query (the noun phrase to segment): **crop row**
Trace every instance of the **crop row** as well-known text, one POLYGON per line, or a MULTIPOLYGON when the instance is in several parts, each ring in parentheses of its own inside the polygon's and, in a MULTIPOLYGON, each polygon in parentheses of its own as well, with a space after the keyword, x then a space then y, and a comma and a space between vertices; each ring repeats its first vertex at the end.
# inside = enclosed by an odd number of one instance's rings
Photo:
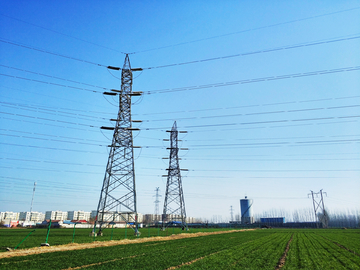
POLYGON ((292 240, 285 265, 283 269, 354 269, 360 269, 360 257, 338 246, 337 245, 314 232, 296 232, 292 240))
POLYGON ((360 254, 360 230, 321 230, 316 232, 317 235, 320 235, 325 238, 332 241, 337 243, 358 254, 360 254))
POLYGON ((274 269, 282 255, 291 236, 291 232, 286 232, 284 233, 275 233, 260 239, 257 239, 251 242, 245 244, 237 245, 229 249, 224 250, 221 252, 213 254, 195 262, 184 266, 181 268, 188 269, 274 269))
MULTIPOLYGON (((351 239, 352 234, 343 230, 316 230, 273 229, 269 230, 261 230, 237 232, 166 241, 149 242, 88 249, 38 254, 29 256, 0 259, 0 269, 65 269, 71 267, 83 267, 87 269, 166 269, 172 267, 179 267, 183 269, 274 269, 282 255, 291 237, 290 249, 283 269, 360 269, 360 256, 349 251, 345 246, 349 246, 345 239, 351 239), (338 246, 330 237, 337 238, 344 234, 343 247, 338 246)), ((358 235, 354 229, 354 235, 358 235)))
MULTIPOLYGON (((90 236, 92 229, 70 229, 54 229, 56 228, 50 230, 48 242, 51 246, 72 243, 89 243, 95 241, 107 241, 112 240, 133 239, 139 237, 134 235, 134 231, 131 229, 119 229, 115 228, 113 229, 109 228, 104 230, 104 235, 96 238, 90 236)), ((0 229, 0 244, 1 252, 4 252, 6 247, 14 248, 30 233, 26 240, 19 245, 18 249, 37 247, 46 241, 47 229, 37 229, 32 233, 33 229, 0 229)), ((168 236, 174 234, 186 233, 209 232, 218 231, 222 229, 206 228, 192 228, 188 231, 183 231, 179 228, 172 227, 163 231, 161 228, 144 228, 140 229, 140 238, 162 236, 168 236)))
POLYGON ((217 235, 213 235, 184 239, 136 244, 132 244, 81 250, 47 253, 23 257, 15 257, 0 260, 0 269, 62 269, 71 267, 90 266, 86 269, 110 269, 114 268, 129 269, 164 269, 170 267, 175 266, 204 257, 217 252, 221 252, 225 250, 231 250, 242 245, 246 245, 261 238, 265 240, 259 242, 271 242, 270 239, 266 240, 269 236, 275 233, 269 230, 267 231, 257 231, 237 232, 217 235))

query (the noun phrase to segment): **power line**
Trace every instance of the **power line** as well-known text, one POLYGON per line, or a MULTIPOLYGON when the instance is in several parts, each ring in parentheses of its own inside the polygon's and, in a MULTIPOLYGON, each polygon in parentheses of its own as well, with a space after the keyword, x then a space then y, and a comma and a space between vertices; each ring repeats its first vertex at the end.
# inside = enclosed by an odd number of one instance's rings
MULTIPOLYGON (((62 123, 74 125, 81 126, 89 127, 94 128, 98 128, 98 126, 96 126, 85 124, 74 122, 65 121, 53 119, 40 117, 33 116, 27 115, 19 114, 4 112, 0 111, 0 114, 4 114, 9 115, 22 117, 26 118, 30 118, 38 120, 43 120, 52 122, 57 123, 62 123)), ((42 124, 41 122, 40 124, 42 124)))
MULTIPOLYGON (((18 121, 28 123, 43 125, 55 127, 65 128, 70 129, 80 130, 90 132, 97 132, 99 131, 92 130, 81 128, 65 126, 58 125, 54 124, 46 123, 42 123, 31 121, 19 119, 15 119, 6 117, 0 117, 0 119, 4 119, 14 121, 18 121)), ((89 126, 89 127, 98 128, 98 127, 93 126, 89 126)))
MULTIPOLYGON (((330 110, 334 109, 355 108, 360 107, 360 104, 356 104, 354 105, 350 105, 326 107, 310 108, 303 109, 289 110, 272 111, 264 112, 242 113, 235 114, 221 115, 204 116, 192 117, 176 117, 177 121, 182 120, 192 120, 205 119, 222 118, 240 116, 262 115, 263 114, 267 115, 270 114, 294 113, 300 112, 311 111, 330 110)), ((169 118, 167 119, 143 120, 143 122, 149 122, 168 121, 173 120, 173 118, 169 118)))
POLYGON ((344 41, 359 39, 360 37, 360 36, 354 36, 350 37, 347 37, 331 39, 324 40, 298 44, 289 45, 278 47, 260 50, 250 52, 242 53, 231 55, 216 57, 209 58, 205 59, 188 61, 189 62, 183 62, 170 64, 158 66, 148 67, 142 68, 145 70, 164 68, 172 67, 177 66, 181 66, 191 64, 207 62, 212 61, 232 58, 258 54, 264 53, 273 52, 284 50, 295 49, 313 46, 317 45, 321 45, 344 41))
POLYGON ((83 150, 73 149, 69 149, 53 147, 48 147, 32 145, 26 144, 27 145, 22 144, 6 143, 0 142, 1 145, 15 146, 24 147, 40 149, 52 150, 63 151, 84 153, 99 154, 104 154, 101 152, 91 151, 83 150))
POLYGON ((360 171, 360 169, 299 169, 295 169, 289 170, 291 169, 277 170, 259 170, 255 169, 251 170, 243 169, 245 170, 239 169, 223 169, 225 170, 217 169, 205 169, 201 170, 197 169, 198 170, 188 170, 191 171, 217 171, 221 172, 224 171, 239 172, 237 171, 246 172, 336 172, 355 171, 360 171))
POLYGON ((273 103, 255 104, 238 106, 226 107, 210 108, 206 109, 202 109, 183 111, 164 112, 137 114, 133 114, 142 116, 147 115, 166 114, 166 115, 175 113, 196 112, 207 111, 222 110, 237 109, 241 109, 255 107, 275 106, 284 105, 294 104, 299 103, 320 102, 337 100, 342 99, 349 99, 360 98, 360 94, 359 96, 354 96, 338 97, 319 99, 314 100, 312 99, 296 101, 290 101, 284 102, 278 103, 280 102, 273 103))
MULTIPOLYGON (((40 104, 26 104, 20 103, 4 102, 0 101, 0 103, 14 106, 25 107, 33 108, 41 110, 54 111, 59 112, 56 110, 60 110, 71 111, 69 112, 63 112, 69 114, 73 114, 73 112, 82 112, 100 114, 106 114, 113 115, 113 113, 105 112, 94 111, 84 110, 72 108, 57 107, 51 106, 47 106, 40 104)), ((5 87, 10 89, 17 90, 19 90, 15 88, 5 87)), ((90 116, 88 117, 95 118, 96 118, 96 116, 90 116)), ((86 105, 90 105, 94 106, 92 104, 88 104, 86 105)), ((83 116, 87 116, 85 115, 80 115, 83 116)), ((2 86, 0 86, 0 87, 4 87, 2 86)))
POLYGON ((72 80, 66 79, 59 77, 51 75, 49 75, 37 72, 27 70, 13 67, 1 64, 0 65, 2 67, 4 67, 10 69, 16 70, 33 74, 37 75, 46 76, 44 77, 52 78, 65 81, 74 83, 84 85, 93 87, 105 90, 112 90, 109 88, 107 88, 99 86, 86 83, 76 81, 72 80))
POLYGON ((100 120, 110 120, 107 118, 89 115, 79 114, 71 112, 62 111, 58 111, 53 109, 48 109, 42 108, 23 105, 16 104, 5 102, 0 102, 0 104, 6 104, 1 106, 6 107, 13 109, 22 110, 44 114, 54 115, 64 117, 69 117, 84 120, 89 120, 93 121, 102 122, 104 122, 100 120))
MULTIPOLYGON (((294 101, 281 102, 260 104, 255 104, 239 106, 213 108, 192 110, 160 112, 139 114, 132 114, 135 116, 156 115, 159 114, 166 114, 164 115, 179 113, 190 113, 194 112, 211 111, 219 110, 240 109, 255 107, 276 106, 283 105, 300 103, 319 102, 330 101, 344 99, 353 99, 360 98, 360 96, 347 96, 343 97, 336 97, 320 99, 313 100, 313 99, 294 101)), ((112 114, 114 113, 105 112, 93 111, 70 108, 48 106, 37 104, 28 104, 8 102, 1 102, 0 100, 0 104, 4 104, 8 105, 17 106, 20 110, 24 107, 34 108, 34 109, 51 111, 69 114, 70 115, 74 115, 73 111, 74 112, 82 112, 100 114, 112 114), (63 112, 57 110, 64 110, 70 112, 63 112)), ((105 119, 109 119, 107 118, 80 114, 76 114, 76 115, 94 118, 105 119)), ((13 90, 19 90, 19 89, 8 87, 4 87, 13 90)), ((161 119, 159 120, 152 120, 150 121, 162 121, 166 119, 161 119)), ((178 120, 185 119, 190 119, 188 118, 177 118, 178 120)), ((145 122, 151 120, 142 120, 145 122)), ((224 117, 222 116, 213 116, 216 117, 224 117)), ((357 105, 349 105, 352 106, 359 106, 357 105)), ((193 118, 198 118, 196 117, 190 117, 193 118)), ((168 120, 173 120, 172 118, 168 120)), ((92 104, 88 104, 92 106, 92 104)))
POLYGON ((91 143, 81 142, 77 142, 66 140, 68 141, 56 139, 42 138, 39 137, 23 136, 11 134, 1 134, 0 132, 0 136, 8 136, 12 138, 16 137, 18 138, 29 139, 33 139, 46 141, 55 142, 67 143, 78 144, 87 145, 103 147, 108 145, 103 145, 91 143))
MULTIPOLYGON (((80 138, 71 137, 65 136, 61 136, 57 135, 40 133, 36 132, 30 132, 22 130, 6 129, 4 129, 0 128, 0 131, 14 132, 17 133, 26 134, 43 136, 48 137, 54 138, 69 139, 79 141, 84 141, 95 142, 104 143, 103 141, 95 140, 80 138)), ((13 136, 12 134, 11 136, 13 136)))
MULTIPOLYGON (((43 182, 51 184, 55 184, 59 185, 60 184, 68 186, 73 186, 86 187, 97 188, 97 186, 93 186, 81 184, 75 184, 71 182, 71 183, 66 182, 52 181, 45 180, 37 178, 37 179, 22 178, 16 177, 0 176, 0 178, 7 179, 9 179, 13 181, 19 181, 24 182, 22 181, 29 182, 35 182, 33 181, 39 182, 43 182)), ((10 183, 7 181, 6 179, 7 183, 10 183)))
POLYGON ((0 37, 0 42, 20 47, 29 49, 40 52, 45 53, 56 56, 62 57, 68 59, 77 61, 89 64, 98 66, 105 67, 107 68, 108 66, 93 62, 69 56, 53 52, 48 51, 44 49, 36 48, 29 45, 23 44, 13 41, 8 40, 1 38, 0 37))
POLYGON ((298 144, 306 144, 325 143, 329 143, 348 142, 360 142, 360 139, 349 139, 347 140, 331 140, 311 141, 307 141, 287 142, 270 142, 254 143, 250 143, 238 144, 234 143, 230 144, 217 144, 197 145, 190 145, 188 146, 192 148, 203 147, 207 147, 205 148, 212 147, 216 147, 220 146, 224 147, 243 146, 243 145, 250 146, 252 145, 257 146, 277 145, 281 145, 298 144))
POLYGON ((87 91, 95 93, 100 93, 102 94, 103 92, 90 89, 83 88, 66 85, 49 82, 45 81, 32 79, 23 77, 6 74, 0 73, 1 76, 11 77, 12 78, 24 80, 40 83, 46 84, 63 87, 71 88, 73 89, 87 91))
POLYGON ((98 167, 104 167, 101 165, 91 164, 77 163, 69 162, 57 161, 45 160, 33 159, 15 158, 10 158, 6 157, 4 158, 0 157, 1 160, 18 161, 30 162, 37 163, 45 163, 63 165, 81 166, 98 167))
POLYGON ((9 169, 25 170, 40 171, 56 172, 61 173, 73 173, 90 174, 104 174, 101 172, 91 172, 87 170, 85 171, 64 170, 53 169, 49 169, 48 167, 37 167, 39 168, 33 167, 30 168, 26 167, 8 166, 6 166, 0 165, 0 168, 9 169))
POLYGON ((239 34, 252 31, 264 29, 282 25, 289 24, 302 21, 318 18, 327 16, 341 13, 355 10, 360 9, 360 7, 354 7, 356 8, 352 8, 338 11, 329 13, 322 14, 314 16, 298 19, 293 20, 285 22, 282 22, 265 26, 257 27, 239 31, 234 32, 205 38, 195 40, 186 42, 183 42, 175 44, 159 47, 156 48, 133 52, 135 55, 135 53, 139 53, 157 50, 179 46, 197 42, 205 41, 208 40, 223 37, 239 34))
MULTIPOLYGON (((12 90, 19 91, 27 93, 29 93, 32 95, 36 95, 49 98, 56 99, 56 101, 62 100, 63 101, 69 102, 76 103, 76 105, 82 104, 87 106, 103 108, 104 107, 94 104, 92 104, 84 102, 77 100, 73 100, 66 98, 65 98, 58 96, 54 96, 36 92, 30 91, 25 90, 6 86, 0 85, 0 87, 12 90)), ((14 98, 14 96, 11 92, 11 97, 0 95, 1 96, 4 98, 10 99, 18 101, 28 102, 28 100, 26 99, 14 98)), ((37 104, 37 106, 41 106, 46 107, 41 104, 37 104)), ((46 88, 46 92, 49 92, 48 88, 47 90, 46 88)), ((76 109, 74 109, 72 110, 76 111, 76 109)))
POLYGON ((360 70, 360 66, 354 66, 350 67, 347 67, 327 70, 323 70, 300 73, 288 74, 276 76, 264 77, 251 79, 247 79, 235 81, 215 83, 203 85, 194 86, 190 86, 177 88, 171 88, 158 90, 142 91, 146 94, 153 94, 166 93, 195 90, 210 88, 215 87, 220 87, 231 86, 241 84, 254 83, 270 81, 286 79, 291 79, 295 78, 313 76, 329 74, 337 73, 342 72, 347 72, 360 70))
POLYGON ((115 49, 91 42, 68 34, 62 33, 58 31, 41 26, 36 24, 25 21, 20 19, 3 14, 0 14, 2 16, 15 20, 31 25, 45 30, 71 38, 93 45, 103 48, 118 52, 123 54, 127 54, 123 52, 115 49))
MULTIPOLYGON (((222 123, 209 124, 201 125, 184 126, 181 128, 188 129, 197 128, 216 127, 220 127, 246 125, 270 124, 286 123, 297 122, 318 121, 325 121, 337 119, 344 119, 359 118, 360 116, 360 115, 350 115, 346 116, 339 116, 323 117, 311 118, 289 119, 274 120, 264 121, 242 122, 222 123)), ((154 128, 142 128, 142 130, 163 130, 167 128, 165 127, 158 127, 154 128)))
MULTIPOLYGON (((177 117, 176 120, 193 120, 204 119, 223 118, 240 116, 245 117, 245 116, 260 115, 264 114, 266 115, 271 114, 296 113, 306 111, 314 111, 329 110, 340 109, 355 108, 360 107, 360 104, 353 104, 349 105, 339 106, 324 107, 308 108, 304 109, 288 110, 282 110, 263 112, 242 113, 223 115, 202 116, 194 117, 177 117)), ((81 114, 76 114, 72 113, 53 110, 39 111, 40 110, 44 110, 46 109, 36 108, 35 106, 36 111, 35 112, 66 117, 74 118, 74 115, 78 119, 94 121, 94 118, 98 118, 97 122, 102 122, 99 120, 108 120, 107 118, 87 115, 81 114), (83 118, 78 116, 84 116, 89 118, 83 118), (65 114, 58 114, 57 113, 63 113, 65 114), (58 112, 54 113, 51 112, 58 112)), ((22 106, 16 105, 12 105, 12 103, 4 102, 0 102, 0 103, 12 106, 16 106, 16 109, 32 111, 33 107, 25 108, 22 106)), ((174 119, 163 119, 147 120, 143 120, 143 122, 150 122, 169 121, 174 119)), ((1 113, 7 113, 5 112, 0 112, 1 113)))
MULTIPOLYGON (((295 127, 306 126, 315 125, 336 124, 340 124, 358 122, 358 121, 359 120, 356 119, 352 120, 345 120, 333 122, 326 121, 326 122, 321 121, 316 123, 311 123, 291 124, 288 123, 284 125, 271 126, 267 125, 268 126, 249 126, 249 125, 242 127, 229 128, 213 129, 204 129, 193 131, 188 131, 188 133, 211 132, 225 132, 239 130, 261 129, 274 128, 282 128, 295 127)), ((142 130, 151 131, 157 131, 164 132, 165 128, 161 127, 159 128, 142 128, 142 130)))

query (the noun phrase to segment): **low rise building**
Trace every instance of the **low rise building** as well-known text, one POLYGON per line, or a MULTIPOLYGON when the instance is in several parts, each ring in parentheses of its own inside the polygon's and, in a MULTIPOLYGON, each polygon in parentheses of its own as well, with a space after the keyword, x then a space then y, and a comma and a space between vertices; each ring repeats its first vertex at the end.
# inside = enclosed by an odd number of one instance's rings
POLYGON ((67 212, 56 210, 58 211, 46 211, 45 214, 45 220, 60 220, 60 221, 68 219, 67 218, 67 212))
POLYGON ((70 220, 84 220, 89 221, 91 213, 89 212, 82 211, 78 210, 80 211, 68 211, 67 214, 67 219, 70 220))
POLYGON ((22 221, 30 221, 35 223, 39 222, 43 222, 41 221, 45 220, 45 214, 40 212, 20 212, 19 216, 19 220, 22 221))
MULTIPOLYGON (((120 215, 120 213, 118 212, 113 211, 109 211, 104 214, 104 220, 106 220, 108 222, 114 221, 115 222, 123 222, 124 220, 120 215)), ((131 223, 135 220, 135 214, 126 214, 126 213, 122 215, 131 223)), ((89 218, 96 219, 97 213, 97 211, 96 210, 92 210, 89 218)), ((143 215, 140 213, 138 213, 137 219, 138 223, 142 223, 143 221, 143 215)), ((98 217, 98 220, 102 218, 100 217, 102 216, 98 217)))
POLYGON ((13 212, 8 211, 4 212, 0 212, 0 222, 4 222, 5 220, 18 221, 19 219, 19 213, 17 212, 13 212))

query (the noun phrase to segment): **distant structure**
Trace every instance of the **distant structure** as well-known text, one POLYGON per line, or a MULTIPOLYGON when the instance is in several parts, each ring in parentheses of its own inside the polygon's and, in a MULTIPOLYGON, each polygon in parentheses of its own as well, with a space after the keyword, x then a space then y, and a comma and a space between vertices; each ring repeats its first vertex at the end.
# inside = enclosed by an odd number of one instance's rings
POLYGON ((169 165, 167 177, 167 182, 166 189, 163 212, 162 217, 163 226, 166 226, 167 223, 171 223, 176 224, 182 226, 183 229, 187 228, 185 207, 181 176, 179 162, 178 153, 179 149, 178 144, 178 135, 179 131, 177 129, 176 121, 175 121, 172 128, 170 132, 170 146, 168 149, 170 150, 169 165))
POLYGON ((260 223, 263 223, 267 225, 271 225, 276 224, 276 225, 280 224, 284 224, 285 222, 285 217, 272 217, 268 218, 260 218, 260 223))
POLYGON ((132 72, 142 70, 142 69, 131 69, 128 53, 124 62, 123 68, 109 66, 108 69, 121 70, 121 90, 116 90, 112 89, 112 92, 104 92, 103 95, 119 96, 119 111, 116 119, 110 119, 116 122, 114 127, 101 127, 101 129, 114 131, 112 141, 110 147, 108 160, 98 205, 97 210, 97 214, 95 220, 93 233, 96 233, 96 225, 99 224, 99 234, 101 235, 102 226, 110 223, 119 217, 130 226, 134 229, 136 235, 138 235, 138 219, 136 200, 135 178, 134 165, 133 139, 132 132, 140 129, 132 127, 132 122, 138 122, 131 119, 131 96, 140 96, 143 92, 132 92, 132 83, 133 79, 132 72))
POLYGON ((45 214, 40 212, 20 212, 19 215, 19 221, 32 222, 34 222, 34 226, 36 222, 43 222, 41 221, 45 220, 45 214))
POLYGON ((324 193, 327 197, 327 193, 322 191, 322 188, 319 192, 315 193, 312 191, 311 190, 311 194, 308 194, 308 198, 310 195, 312 196, 314 211, 317 227, 319 227, 319 225, 318 221, 321 223, 323 228, 327 228, 328 227, 329 219, 328 215, 325 209, 323 197, 323 195, 324 193), (319 197, 320 194, 320 199, 319 197))
POLYGON ((234 221, 233 218, 233 206, 230 206, 230 213, 231 217, 230 221, 233 222, 234 221))
POLYGON ((30 213, 32 212, 33 203, 35 192, 36 186, 36 182, 34 182, 33 193, 31 202, 30 213))
POLYGON ((247 196, 245 196, 245 199, 241 199, 240 201, 241 213, 241 223, 244 224, 250 224, 254 223, 254 219, 252 211, 252 206, 253 202, 251 199, 247 199, 247 196))
POLYGON ((67 212, 57 210, 55 211, 46 211, 45 214, 45 220, 66 220, 67 218, 67 212))
POLYGON ((158 199, 162 196, 159 193, 159 187, 157 187, 155 191, 156 191, 156 194, 154 195, 155 197, 155 202, 154 200, 155 206, 155 211, 154 215, 155 219, 154 220, 155 222, 160 221, 157 218, 159 214, 159 206, 160 200, 158 199))
POLYGON ((90 214, 92 213, 80 210, 78 211, 67 211, 67 219, 70 220, 84 220, 89 221, 90 219, 90 214))

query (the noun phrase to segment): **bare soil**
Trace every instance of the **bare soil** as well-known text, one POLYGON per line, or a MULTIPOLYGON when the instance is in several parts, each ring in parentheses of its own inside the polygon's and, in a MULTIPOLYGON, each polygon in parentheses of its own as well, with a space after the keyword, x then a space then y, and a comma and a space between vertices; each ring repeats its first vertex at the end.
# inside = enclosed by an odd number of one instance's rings
POLYGON ((97 241, 89 243, 84 243, 80 244, 74 243, 63 245, 54 246, 46 247, 37 247, 28 249, 12 250, 8 252, 4 252, 0 253, 0 259, 21 256, 25 256, 44 253, 75 250, 87 249, 120 245, 134 244, 139 243, 161 241, 166 241, 187 238, 191 238, 203 236, 208 235, 219 234, 232 233, 242 231, 255 230, 253 229, 246 229, 242 230, 235 230, 227 231, 209 232, 205 233, 201 232, 197 233, 192 233, 176 234, 165 237, 158 237, 140 238, 131 240, 127 239, 122 240, 102 241, 97 241))
POLYGON ((290 246, 291 241, 292 243, 293 237, 294 234, 293 233, 289 241, 288 242, 283 254, 278 263, 276 267, 275 266, 275 270, 277 270, 281 269, 284 265, 286 260, 287 254, 289 250, 290 246))

